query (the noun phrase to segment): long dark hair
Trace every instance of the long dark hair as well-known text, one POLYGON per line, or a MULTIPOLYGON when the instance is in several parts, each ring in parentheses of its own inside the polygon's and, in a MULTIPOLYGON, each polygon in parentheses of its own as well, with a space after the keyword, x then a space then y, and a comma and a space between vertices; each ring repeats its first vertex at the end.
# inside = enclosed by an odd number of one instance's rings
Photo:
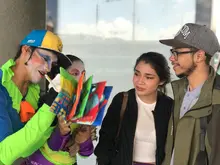
POLYGON ((170 82, 170 69, 168 65, 168 63, 166 59, 162 54, 155 52, 148 52, 143 54, 139 57, 137 59, 134 68, 135 69, 138 64, 143 61, 144 62, 147 64, 150 64, 156 72, 160 80, 160 82, 164 82, 165 83, 158 88, 163 92, 166 93, 166 90, 165 85, 170 82))

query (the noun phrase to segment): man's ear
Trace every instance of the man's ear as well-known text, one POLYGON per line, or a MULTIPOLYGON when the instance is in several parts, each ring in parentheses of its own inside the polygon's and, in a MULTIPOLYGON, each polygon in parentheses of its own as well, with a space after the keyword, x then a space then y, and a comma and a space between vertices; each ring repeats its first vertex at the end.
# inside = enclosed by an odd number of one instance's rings
POLYGON ((198 50, 196 53, 196 60, 197 62, 201 62, 206 60, 206 56, 204 51, 202 50, 198 50))

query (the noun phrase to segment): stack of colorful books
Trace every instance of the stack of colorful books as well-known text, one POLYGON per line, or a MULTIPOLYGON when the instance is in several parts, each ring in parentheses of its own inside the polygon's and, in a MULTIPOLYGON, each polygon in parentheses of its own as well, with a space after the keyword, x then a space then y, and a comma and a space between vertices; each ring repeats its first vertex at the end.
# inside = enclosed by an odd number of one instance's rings
POLYGON ((62 68, 61 67, 60 72, 61 90, 53 103, 50 110, 56 114, 61 114, 67 121, 71 121, 74 123, 97 126, 101 125, 104 115, 105 109, 112 91, 113 86, 106 86, 106 81, 99 82, 97 83, 93 83, 93 76, 90 76, 85 82, 85 72, 80 78, 78 82, 75 78, 62 68))

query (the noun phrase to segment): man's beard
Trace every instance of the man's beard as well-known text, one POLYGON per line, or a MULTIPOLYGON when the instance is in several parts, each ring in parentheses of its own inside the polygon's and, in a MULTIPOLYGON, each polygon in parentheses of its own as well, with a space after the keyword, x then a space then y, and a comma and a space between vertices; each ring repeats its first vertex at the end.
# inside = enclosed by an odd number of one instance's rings
POLYGON ((192 72, 193 73, 194 70, 196 69, 197 65, 193 62, 192 66, 185 71, 185 72, 175 76, 179 77, 177 78, 181 78, 189 76, 192 72))

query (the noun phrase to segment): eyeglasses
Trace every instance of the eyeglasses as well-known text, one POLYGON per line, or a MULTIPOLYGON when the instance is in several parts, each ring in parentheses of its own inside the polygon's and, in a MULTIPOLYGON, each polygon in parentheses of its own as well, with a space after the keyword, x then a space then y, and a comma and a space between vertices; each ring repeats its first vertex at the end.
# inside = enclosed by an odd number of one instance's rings
POLYGON ((198 51, 197 50, 193 50, 180 52, 174 49, 170 49, 171 55, 172 57, 172 54, 177 61, 179 55, 182 54, 194 53, 198 51))

